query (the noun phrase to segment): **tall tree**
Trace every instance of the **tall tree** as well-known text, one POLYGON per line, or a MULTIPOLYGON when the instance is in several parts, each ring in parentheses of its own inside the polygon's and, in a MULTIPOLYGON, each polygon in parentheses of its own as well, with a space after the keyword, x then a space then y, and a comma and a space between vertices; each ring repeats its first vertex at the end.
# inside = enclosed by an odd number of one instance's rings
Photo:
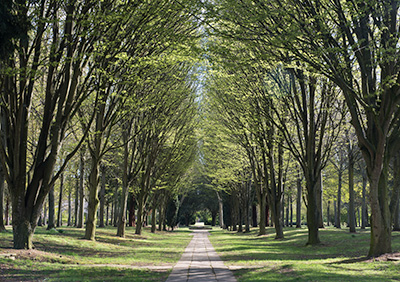
POLYGON ((86 66, 92 50, 93 44, 102 33, 99 16, 109 9, 104 1, 101 6, 91 1, 78 2, 73 0, 62 3, 52 0, 36 2, 23 2, 15 6, 14 16, 22 21, 27 28, 22 38, 14 41, 15 51, 5 59, 1 71, 1 105, 5 120, 4 139, 1 143, 0 152, 0 160, 12 198, 13 212, 13 234, 14 248, 33 248, 32 239, 44 200, 57 179, 82 142, 84 134, 75 148, 68 153, 63 164, 56 170, 55 164, 60 147, 70 123, 82 101, 86 99, 85 92, 76 91, 81 77, 88 74, 80 71, 86 66), (40 95, 42 100, 40 130, 38 136, 34 137, 35 150, 32 161, 27 161, 27 142, 32 121, 30 117, 34 95, 40 95), (86 28, 88 21, 93 23, 93 29, 86 28), (36 87, 39 80, 44 87, 36 87))
POLYGON ((351 115, 351 122, 354 127, 362 154, 366 164, 369 183, 369 199, 371 206, 371 242, 368 256, 377 256, 391 251, 391 213, 389 205, 390 188, 387 184, 389 159, 399 150, 399 119, 400 81, 398 44, 400 35, 398 31, 400 2, 396 1, 341 1, 337 0, 331 1, 252 1, 248 0, 237 2, 228 0, 222 2, 225 10, 216 7, 219 16, 229 20, 230 24, 235 27, 230 34, 240 38, 248 39, 251 45, 257 44, 262 49, 268 49, 270 53, 280 56, 282 52, 295 59, 308 64, 310 70, 326 76, 341 88, 351 115))

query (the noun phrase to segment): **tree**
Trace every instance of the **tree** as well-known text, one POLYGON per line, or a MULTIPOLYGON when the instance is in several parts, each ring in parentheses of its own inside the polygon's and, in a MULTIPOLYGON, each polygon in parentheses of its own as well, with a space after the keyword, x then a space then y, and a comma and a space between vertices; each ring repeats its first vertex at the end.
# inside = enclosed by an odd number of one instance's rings
POLYGON ((86 134, 84 134, 75 148, 66 155, 64 162, 56 172, 55 165, 58 153, 71 121, 76 116, 77 110, 86 97, 85 92, 77 91, 79 79, 86 74, 82 71, 87 64, 92 51, 93 44, 102 33, 101 18, 108 9, 107 2, 97 6, 93 1, 78 2, 71 0, 62 5, 58 1, 46 1, 22 3, 16 6, 13 15, 23 23, 23 27, 31 27, 28 34, 28 28, 24 30, 22 38, 14 40, 15 51, 3 61, 1 72, 1 109, 6 123, 0 149, 0 161, 12 197, 14 248, 33 248, 32 239, 44 200, 68 162, 78 150, 86 134), (42 99, 40 132, 35 138, 33 160, 27 160, 27 143, 30 133, 32 102, 36 94, 42 99), (92 29, 87 28, 87 22, 93 22, 92 29), (39 80, 45 87, 36 87, 39 80))
POLYGON ((307 64, 310 71, 324 75, 341 88, 351 116, 351 122, 354 127, 360 148, 366 164, 369 183, 369 198, 371 206, 371 242, 368 256, 377 256, 391 251, 391 213, 389 205, 389 188, 387 184, 389 158, 398 151, 399 143, 399 79, 400 81, 398 43, 400 35, 397 30, 400 14, 400 3, 396 1, 319 1, 277 1, 239 1, 222 1, 229 9, 221 11, 217 6, 219 15, 230 22, 235 28, 232 32, 232 36, 248 39, 251 45, 257 44, 262 49, 272 47, 269 51, 279 56, 285 52, 290 57, 307 64))

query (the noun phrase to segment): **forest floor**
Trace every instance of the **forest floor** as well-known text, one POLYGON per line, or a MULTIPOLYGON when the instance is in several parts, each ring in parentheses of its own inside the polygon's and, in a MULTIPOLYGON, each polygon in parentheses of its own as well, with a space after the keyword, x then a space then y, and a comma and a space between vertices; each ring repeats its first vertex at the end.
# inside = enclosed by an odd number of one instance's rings
MULTIPOLYGON (((39 227, 34 236, 35 250, 12 250, 12 229, 8 226, 8 232, 0 233, 0 281, 165 281, 192 238, 189 228, 181 228, 173 232, 158 232, 152 235, 146 227, 142 235, 134 235, 134 228, 128 227, 126 238, 115 237, 116 227, 97 228, 96 241, 83 240, 84 230, 70 227, 59 228, 60 232, 39 227)), ((274 228, 268 228, 268 234, 264 236, 257 236, 257 229, 253 229, 250 233, 229 232, 218 228, 211 229, 209 238, 218 254, 224 262, 234 273, 239 282, 256 281, 400 281, 400 261, 387 261, 393 257, 400 258, 400 232, 393 232, 392 248, 395 254, 374 259, 366 259, 369 246, 370 231, 357 230, 357 234, 350 234, 347 229, 337 229, 330 227, 320 230, 321 246, 305 246, 307 239, 307 227, 301 229, 285 228, 285 240, 274 240, 274 228)))
POLYGON ((369 248, 370 234, 369 230, 359 230, 354 234, 349 233, 347 228, 339 229, 328 227, 320 230, 321 245, 315 246, 306 246, 307 236, 307 227, 299 229, 293 228, 284 228, 285 239, 275 240, 274 229, 268 227, 266 236, 257 236, 257 229, 252 229, 250 233, 239 233, 213 229, 209 238, 218 254, 228 267, 233 271, 239 282, 258 281, 392 281, 400 281, 400 232, 393 232, 392 243, 393 254, 387 255, 372 259, 366 257, 369 248))

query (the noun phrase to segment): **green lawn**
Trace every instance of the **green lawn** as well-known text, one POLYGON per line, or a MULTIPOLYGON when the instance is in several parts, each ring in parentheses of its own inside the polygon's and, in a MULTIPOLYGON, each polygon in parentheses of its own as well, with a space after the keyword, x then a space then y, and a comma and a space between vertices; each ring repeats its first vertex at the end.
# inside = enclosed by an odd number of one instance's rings
POLYGON ((178 261, 185 248, 192 238, 188 229, 183 228, 173 232, 159 232, 152 234, 146 228, 141 236, 134 235, 134 229, 128 227, 126 238, 115 237, 116 228, 98 228, 96 234, 96 242, 81 239, 84 234, 84 229, 62 227, 62 234, 55 231, 47 231, 39 226, 34 237, 35 250, 12 250, 12 232, 0 233, 0 281, 58 281, 164 281, 170 272, 170 268, 178 261), (5 258, 4 254, 16 254, 16 259, 5 258), (152 266, 161 266, 161 268, 149 270, 152 266))
MULTIPOLYGON (((399 262, 382 261, 385 259, 369 260, 365 257, 368 252, 370 235, 369 231, 359 231, 355 234, 351 234, 345 229, 340 230, 332 228, 326 228, 320 231, 320 237, 322 242, 321 246, 305 246, 307 239, 307 230, 304 226, 303 229, 285 228, 285 240, 274 240, 274 230, 270 228, 267 236, 257 236, 257 229, 246 234, 213 229, 210 239, 217 252, 229 267, 236 269, 234 273, 240 282, 245 281, 354 281, 400 281, 400 266, 399 262)), ((392 251, 400 252, 400 232, 393 232, 392 251)))
MULTIPOLYGON (((146 228, 141 236, 135 235, 133 228, 128 228, 126 239, 115 237, 116 229, 110 227, 97 229, 96 242, 83 240, 84 230, 64 227, 62 233, 38 228, 34 238, 35 250, 12 250, 12 232, 0 233, 0 281, 155 281, 165 281, 172 267, 178 260, 192 237, 188 228, 182 228, 172 232, 159 232, 152 234, 146 228), (4 254, 15 254, 17 259, 5 258, 4 254), (152 266, 162 266, 156 269, 152 266)), ((369 245, 369 231, 360 231, 356 234, 349 234, 346 229, 340 230, 332 228, 322 229, 320 235, 323 245, 314 247, 304 245, 307 239, 307 229, 286 228, 284 240, 274 240, 274 230, 270 227, 266 236, 257 236, 257 229, 247 234, 224 231, 215 227, 211 232, 210 240, 226 264, 232 268, 239 282, 248 281, 400 281, 400 262, 365 259, 369 245)), ((393 251, 400 252, 400 232, 393 232, 393 251)))

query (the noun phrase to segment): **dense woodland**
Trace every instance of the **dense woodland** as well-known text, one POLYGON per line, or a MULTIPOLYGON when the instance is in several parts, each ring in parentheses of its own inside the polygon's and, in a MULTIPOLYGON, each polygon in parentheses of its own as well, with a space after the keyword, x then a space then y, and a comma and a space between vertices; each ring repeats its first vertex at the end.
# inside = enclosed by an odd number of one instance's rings
POLYGON ((284 238, 284 226, 308 228, 308 245, 321 244, 318 230, 329 224, 355 232, 357 227, 371 229, 370 257, 391 252, 391 232, 400 230, 400 71, 399 67, 400 1, 354 0, 270 1, 130 0, 47 0, 29 1, 3 0, 0 5, 0 115, 1 119, 0 160, 0 230, 12 223, 14 248, 33 248, 35 227, 42 224, 54 229, 65 225, 85 228, 85 239, 96 240, 96 228, 112 225, 116 227, 116 236, 124 237, 127 230, 140 234, 144 226, 151 226, 151 231, 171 229, 199 220, 234 231, 245 232, 256 226, 262 236, 270 226, 275 229, 276 239, 284 238))

